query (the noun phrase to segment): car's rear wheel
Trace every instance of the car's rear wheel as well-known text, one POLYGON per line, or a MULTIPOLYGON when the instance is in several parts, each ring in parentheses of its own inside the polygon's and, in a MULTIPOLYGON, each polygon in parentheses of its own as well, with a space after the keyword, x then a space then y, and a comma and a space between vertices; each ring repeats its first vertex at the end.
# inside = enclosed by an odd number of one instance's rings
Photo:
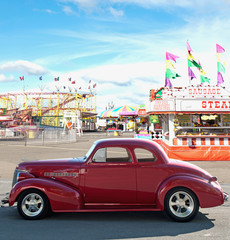
POLYGON ((165 210, 168 216, 174 220, 184 222, 192 220, 196 215, 199 209, 199 203, 197 198, 195 194, 190 190, 186 188, 180 187, 179 188, 175 188, 170 190, 166 195, 165 200, 165 210))
POLYGON ((42 218, 46 216, 48 212, 50 207, 48 199, 46 195, 42 192, 36 189, 30 189, 25 191, 19 196, 17 206, 19 214, 26 219, 30 220, 34 220, 42 218))

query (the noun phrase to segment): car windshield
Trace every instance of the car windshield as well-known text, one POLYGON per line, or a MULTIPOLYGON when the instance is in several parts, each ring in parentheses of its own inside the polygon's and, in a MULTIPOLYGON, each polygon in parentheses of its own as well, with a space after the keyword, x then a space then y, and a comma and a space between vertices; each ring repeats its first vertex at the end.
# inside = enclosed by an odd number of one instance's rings
POLYGON ((96 144, 94 143, 88 151, 84 157, 84 160, 88 159, 88 158, 92 152, 95 147, 96 144))

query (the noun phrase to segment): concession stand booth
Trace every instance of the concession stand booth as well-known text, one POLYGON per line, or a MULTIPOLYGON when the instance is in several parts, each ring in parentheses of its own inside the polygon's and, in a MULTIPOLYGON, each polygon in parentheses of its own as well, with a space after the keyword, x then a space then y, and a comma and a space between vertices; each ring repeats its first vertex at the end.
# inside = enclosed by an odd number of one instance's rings
POLYGON ((150 90, 150 100, 147 112, 150 116, 157 116, 161 119, 162 135, 161 144, 168 156, 171 158, 183 160, 206 160, 211 161, 230 160, 230 92, 225 87, 217 86, 204 86, 201 85, 197 86, 182 87, 166 88, 162 88, 158 90, 150 90))

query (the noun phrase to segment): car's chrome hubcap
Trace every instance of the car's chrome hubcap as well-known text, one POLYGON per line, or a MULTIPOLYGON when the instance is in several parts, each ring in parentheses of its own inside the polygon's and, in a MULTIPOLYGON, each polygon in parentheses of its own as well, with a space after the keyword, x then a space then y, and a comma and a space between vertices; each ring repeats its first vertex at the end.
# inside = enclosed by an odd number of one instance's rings
POLYGON ((44 203, 42 198, 39 194, 33 193, 29 193, 31 194, 26 195, 23 200, 22 203, 22 210, 26 215, 31 217, 36 216, 41 212, 44 206, 44 203))
POLYGON ((177 192, 176 192, 170 197, 169 202, 169 206, 171 211, 175 216, 180 217, 186 217, 190 215, 194 209, 194 202, 191 196, 187 193, 183 191, 179 191, 177 192))

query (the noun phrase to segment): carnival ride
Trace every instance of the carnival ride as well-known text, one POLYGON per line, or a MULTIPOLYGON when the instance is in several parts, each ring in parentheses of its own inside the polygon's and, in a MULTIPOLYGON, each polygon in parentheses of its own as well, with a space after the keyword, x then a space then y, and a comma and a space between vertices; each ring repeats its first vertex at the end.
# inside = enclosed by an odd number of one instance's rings
POLYGON ((0 109, 4 109, 5 115, 13 116, 13 120, 20 122, 31 121, 31 119, 35 119, 40 122, 41 125, 55 126, 57 127, 62 125, 62 120, 66 112, 70 113, 71 112, 73 116, 77 111, 81 113, 81 118, 88 118, 96 116, 96 95, 92 93, 86 93, 82 94, 69 92, 67 93, 56 91, 58 92, 44 92, 32 92, 12 93, 8 93, 0 94, 0 109))

